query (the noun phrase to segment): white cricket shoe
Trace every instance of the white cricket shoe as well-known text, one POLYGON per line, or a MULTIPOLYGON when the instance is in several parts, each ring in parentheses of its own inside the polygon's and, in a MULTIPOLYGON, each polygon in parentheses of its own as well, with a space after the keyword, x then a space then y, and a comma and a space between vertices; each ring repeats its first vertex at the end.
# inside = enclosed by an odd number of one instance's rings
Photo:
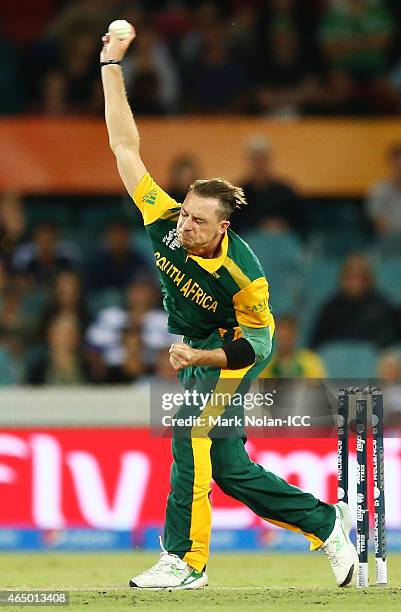
POLYGON ((199 572, 190 566, 176 555, 168 553, 162 546, 162 552, 160 555, 160 560, 152 567, 141 574, 133 577, 129 582, 129 586, 133 588, 150 589, 168 589, 173 590, 198 589, 207 585, 208 579, 204 571, 199 572))
POLYGON ((356 549, 351 540, 349 534, 352 527, 352 517, 348 505, 344 502, 340 502, 334 505, 336 512, 336 521, 332 533, 320 549, 327 555, 331 564, 338 586, 345 587, 356 583, 356 579, 358 572, 358 555, 356 549))

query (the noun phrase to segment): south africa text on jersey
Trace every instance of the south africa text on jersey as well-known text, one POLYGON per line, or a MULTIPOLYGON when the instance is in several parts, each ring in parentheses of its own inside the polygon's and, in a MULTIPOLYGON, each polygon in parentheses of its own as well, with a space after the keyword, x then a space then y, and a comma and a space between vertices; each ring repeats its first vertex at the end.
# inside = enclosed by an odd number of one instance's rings
POLYGON ((213 297, 207 294, 192 278, 186 279, 186 274, 182 272, 168 259, 164 256, 161 256, 160 252, 155 252, 156 266, 168 276, 177 286, 184 297, 193 301, 203 308, 216 312, 218 304, 213 297))

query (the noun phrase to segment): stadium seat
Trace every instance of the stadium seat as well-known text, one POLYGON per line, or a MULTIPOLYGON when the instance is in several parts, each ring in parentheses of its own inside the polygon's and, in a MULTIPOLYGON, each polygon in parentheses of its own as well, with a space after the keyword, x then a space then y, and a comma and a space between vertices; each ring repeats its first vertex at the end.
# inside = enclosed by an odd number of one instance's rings
POLYGON ((342 226, 319 231, 312 232, 308 240, 308 250, 312 256, 321 256, 331 258, 343 258, 355 252, 366 252, 369 247, 369 243, 363 232, 358 228, 351 226, 342 226))
POLYGON ((154 260, 154 255, 152 245, 149 238, 146 233, 142 228, 136 228, 132 233, 132 242, 134 249, 140 253, 147 261, 151 265, 153 270, 155 258, 154 260))
POLYGON ((393 303, 397 305, 401 304, 401 258, 397 259, 391 259, 379 261, 375 267, 377 288, 383 292, 393 303))
POLYGON ((128 215, 127 212, 121 203, 114 206, 103 204, 91 204, 85 209, 81 209, 80 220, 80 227, 91 232, 93 237, 97 238, 101 238, 108 223, 117 220, 121 220, 128 224, 130 223, 131 219, 128 215))
POLYGON ((53 221, 59 228, 61 233, 63 232, 63 228, 70 226, 72 221, 72 207, 58 202, 56 203, 50 201, 48 202, 33 202, 28 206, 26 208, 26 214, 29 226, 34 227, 39 223, 46 221, 53 221))
POLYGON ((317 198, 313 199, 305 199, 304 206, 308 230, 313 232, 316 231, 325 231, 330 228, 339 230, 344 227, 360 227, 360 214, 354 203, 348 200, 335 200, 331 198, 317 198))
POLYGON ((45 308, 50 296, 49 294, 49 290, 37 288, 33 289, 23 297, 22 307, 23 313, 25 318, 29 320, 39 320, 45 308))
POLYGON ((318 350, 320 356, 324 361, 329 378, 374 378, 377 374, 377 365, 378 355, 376 350, 370 343, 364 343, 339 341, 326 344, 318 350))
POLYGON ((21 364, 16 361, 9 352, 6 348, 0 348, 0 386, 7 386, 16 385, 22 382, 22 371, 21 364))
POLYGON ((375 252, 376 256, 382 259, 396 259, 401 260, 401 240, 399 235, 381 236, 377 241, 375 247, 375 252))
POLYGON ((367 229, 361 216, 360 212, 352 201, 315 200, 307 202, 305 206, 308 232, 307 250, 312 256, 335 257, 344 257, 353 252, 366 250, 369 245, 367 239, 367 229))
POLYGON ((245 235, 245 239, 249 244, 260 261, 270 285, 270 303, 273 311, 279 315, 293 313, 297 308, 301 292, 302 266, 302 254, 301 245, 297 237, 291 233, 272 233, 260 230, 256 230, 245 235))
POLYGON ((326 302, 337 290, 341 264, 341 261, 337 259, 316 259, 304 264, 303 275, 303 289, 301 301, 302 307, 297 310, 300 321, 299 333, 300 335, 299 340, 301 345, 308 344, 311 331, 312 325, 322 304, 326 302))
POLYGON ((101 311, 107 308, 115 306, 120 307, 123 305, 124 296, 122 292, 117 289, 107 289, 107 290, 96 292, 90 293, 88 300, 88 306, 90 314, 94 317, 101 311))

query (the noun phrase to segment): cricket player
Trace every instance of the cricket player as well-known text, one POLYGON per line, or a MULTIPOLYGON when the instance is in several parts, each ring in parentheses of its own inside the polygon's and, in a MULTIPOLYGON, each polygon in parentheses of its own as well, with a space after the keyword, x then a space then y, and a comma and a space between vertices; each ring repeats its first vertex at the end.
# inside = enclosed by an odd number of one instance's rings
MULTIPOLYGON (((173 343, 170 349, 170 360, 184 387, 190 378, 198 386, 210 376, 220 384, 225 380, 248 381, 256 378, 269 362, 274 334, 274 321, 268 305, 268 284, 260 264, 248 245, 229 228, 231 213, 246 204, 242 189, 221 178, 195 181, 181 205, 159 187, 148 172, 141 158, 139 134, 126 96, 120 63, 136 34, 133 27, 131 35, 122 41, 110 32, 104 36, 101 57, 101 69, 105 100, 105 115, 110 143, 124 185, 142 214, 145 227, 152 244, 171 332, 183 336, 183 343, 173 343)), ((349 537, 352 522, 347 504, 330 505, 299 489, 251 461, 245 449, 243 436, 215 437, 192 431, 190 436, 173 436, 172 451, 171 489, 167 502, 164 542, 160 559, 153 567, 130 579, 130 587, 146 589, 195 589, 205 586, 208 580, 205 570, 208 559, 211 528, 210 486, 212 478, 225 493, 242 502, 265 520, 275 525, 302 533, 309 539, 311 550, 322 550, 327 554, 339 586, 351 584, 357 573, 358 557, 349 537)))

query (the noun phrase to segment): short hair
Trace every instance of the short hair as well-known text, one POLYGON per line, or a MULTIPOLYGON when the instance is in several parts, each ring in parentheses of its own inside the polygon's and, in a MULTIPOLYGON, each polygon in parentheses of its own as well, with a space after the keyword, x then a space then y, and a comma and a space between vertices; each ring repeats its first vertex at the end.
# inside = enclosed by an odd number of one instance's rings
POLYGON ((189 191, 205 198, 217 198, 220 203, 221 212, 224 218, 229 219, 234 209, 240 209, 247 204, 243 190, 240 186, 235 186, 225 179, 221 178, 211 178, 213 179, 201 180, 196 180, 190 187, 189 191))

